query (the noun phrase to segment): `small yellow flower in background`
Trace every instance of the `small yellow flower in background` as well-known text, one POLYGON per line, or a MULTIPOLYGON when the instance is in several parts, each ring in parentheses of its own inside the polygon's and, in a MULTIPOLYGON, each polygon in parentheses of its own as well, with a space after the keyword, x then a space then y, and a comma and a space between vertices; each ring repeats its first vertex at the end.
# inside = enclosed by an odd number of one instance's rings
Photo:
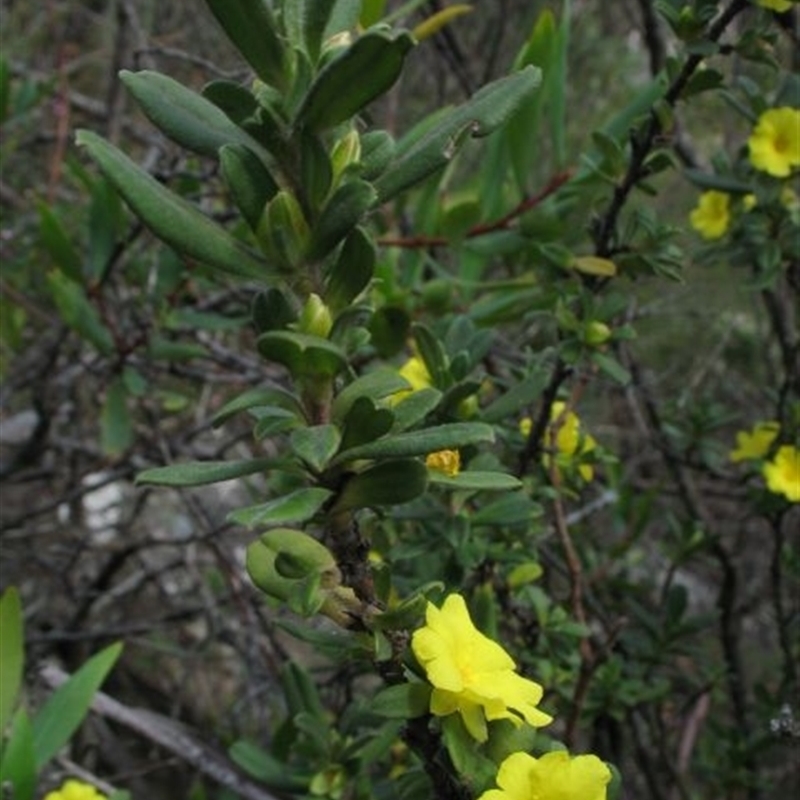
POLYGON ((736 434, 736 448, 729 453, 729 460, 735 463, 743 461, 759 459, 766 455, 779 432, 779 425, 776 421, 757 422, 751 432, 741 431, 736 434))
POLYGON ((541 685, 516 674, 514 661, 500 645, 477 630, 471 619, 463 597, 457 594, 450 594, 440 609, 431 603, 427 605, 425 626, 414 632, 410 646, 433 687, 430 712, 438 717, 459 713, 469 734, 480 743, 488 739, 487 721, 507 719, 516 724, 526 723, 537 727, 549 724, 553 718, 536 708, 543 694, 541 685))
POLYGON ((800 502, 800 450, 790 445, 786 445, 779 448, 774 458, 763 466, 762 473, 766 481, 768 490, 776 494, 782 494, 792 503, 800 502))
POLYGON ((790 9, 792 4, 792 0, 756 0, 756 2, 759 6, 782 13, 790 9))
POLYGON ((425 463, 428 468, 441 472, 451 477, 458 475, 460 471, 460 454, 458 450, 452 450, 446 449, 430 453, 426 458, 425 463))
POLYGON ((776 177, 788 177, 793 167, 800 166, 800 110, 788 106, 766 110, 759 118, 755 128, 748 141, 750 161, 755 168, 776 177))
POLYGON ((730 221, 730 198, 728 194, 714 190, 703 192, 700 197, 697 205, 691 212, 689 218, 691 226, 705 239, 716 239, 722 237, 727 231, 730 221))
POLYGON ((756 195, 752 193, 747 193, 742 199, 742 204, 746 212, 752 210, 757 204, 757 199, 756 195))
POLYGON ((499 788, 485 791, 477 800, 607 800, 607 786, 611 779, 611 772, 607 765, 594 755, 581 755, 574 757, 563 751, 554 751, 537 758, 522 752, 511 753, 500 765, 496 781, 499 788))
POLYGON ((523 436, 527 438, 529 436, 532 429, 532 421, 530 417, 523 417, 519 422, 518 427, 520 432, 523 436))
POLYGON ((399 391, 391 395, 389 399, 390 404, 394 405, 407 397, 414 392, 432 386, 432 380, 423 360, 416 356, 412 356, 403 365, 397 373, 410 384, 411 388, 399 391))
MULTIPOLYGON (((572 410, 565 413, 566 405, 563 401, 557 401, 552 404, 549 425, 545 434, 545 449, 551 452, 546 453, 543 460, 545 466, 549 471, 554 453, 556 465, 566 466, 571 462, 594 450, 597 444, 595 439, 590 435, 584 432, 582 424, 578 416, 572 410)), ((584 481, 590 482, 594 476, 592 464, 580 463, 577 469, 584 481)))
POLYGON ((107 800, 106 796, 100 793, 93 785, 73 779, 68 779, 59 789, 48 793, 43 800, 107 800))

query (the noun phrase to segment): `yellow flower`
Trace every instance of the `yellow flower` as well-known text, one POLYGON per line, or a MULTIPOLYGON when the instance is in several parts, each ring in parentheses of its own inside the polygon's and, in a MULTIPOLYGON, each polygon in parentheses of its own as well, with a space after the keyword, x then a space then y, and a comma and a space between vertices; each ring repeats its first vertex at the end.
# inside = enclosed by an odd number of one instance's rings
POLYGON ((790 445, 786 445, 779 448, 774 458, 763 466, 762 472, 767 484, 767 489, 776 494, 782 494, 792 503, 800 502, 800 450, 790 445))
POLYGON ((544 692, 540 685, 517 674, 513 660, 501 646, 475 629, 462 595, 450 594, 440 609, 428 602, 426 613, 426 625, 413 633, 411 647, 433 687, 430 710, 435 716, 445 716, 458 712, 471 736, 481 742, 488 738, 487 721, 507 719, 518 725, 524 721, 536 727, 549 724, 553 719, 536 707, 544 692))
POLYGON ((452 450, 446 449, 431 453, 426 457, 425 464, 430 469, 436 470, 452 477, 459 474, 460 470, 460 454, 458 450, 452 450))
POLYGON ((691 226, 705 239, 716 239, 722 237, 727 230, 730 222, 730 199, 728 194, 712 190, 704 192, 700 197, 698 204, 691 212, 689 218, 691 226))
POLYGON ((782 13, 791 8, 792 0, 756 0, 756 2, 759 6, 782 13))
POLYGON ((751 211, 757 204, 757 199, 756 195, 752 193, 747 193, 742 199, 742 204, 746 212, 751 211))
POLYGON ((779 199, 781 204, 788 210, 791 211, 798 209, 800 206, 800 198, 791 186, 786 186, 782 188, 779 199))
POLYGON ((496 781, 499 788, 485 791, 477 800, 606 800, 607 794, 606 788, 611 779, 611 772, 607 765, 594 755, 582 755, 574 757, 563 751, 554 751, 537 758, 522 752, 511 753, 500 765, 496 781))
POLYGON ((532 429, 532 421, 530 417, 524 417, 519 421, 518 428, 520 432, 523 436, 527 438, 529 436, 532 429))
POLYGON ((73 779, 69 779, 57 790, 49 792, 44 798, 44 800, 107 800, 106 796, 102 794, 92 785, 84 782, 73 779))
MULTIPOLYGON (((554 456, 556 466, 568 466, 596 448, 597 443, 593 437, 582 430, 582 424, 578 416, 573 412, 569 411, 565 413, 566 405, 563 401, 557 401, 552 404, 549 425, 545 433, 545 446, 546 452, 543 460, 545 467, 549 470, 554 456)), ((592 465, 587 463, 578 463, 578 472, 587 483, 593 479, 594 473, 592 465)))
POLYGON ((760 117, 753 132, 748 141, 751 162, 755 168, 776 177, 788 177, 793 167, 800 165, 800 110, 788 106, 766 110, 760 117))
POLYGON ((423 360, 416 356, 412 356, 403 365, 397 373, 410 384, 411 388, 406 390, 399 391, 391 395, 389 399, 390 404, 394 405, 407 397, 414 392, 432 386, 432 380, 423 360))
POLYGON ((737 463, 742 461, 759 459, 766 455, 778 433, 779 429, 778 423, 773 421, 755 423, 752 432, 741 431, 736 434, 736 448, 731 451, 729 455, 730 461, 737 463))

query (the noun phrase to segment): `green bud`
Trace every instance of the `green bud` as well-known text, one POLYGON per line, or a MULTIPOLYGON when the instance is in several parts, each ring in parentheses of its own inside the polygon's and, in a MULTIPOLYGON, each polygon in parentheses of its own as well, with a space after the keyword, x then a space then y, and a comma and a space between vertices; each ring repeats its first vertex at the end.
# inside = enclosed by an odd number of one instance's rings
POLYGON ((311 292, 303 308, 297 324, 297 329, 299 332, 317 336, 321 338, 327 338, 332 327, 333 322, 331 312, 319 295, 311 292))
POLYGON ((310 238, 310 230, 300 205, 292 193, 286 190, 280 190, 266 205, 257 228, 257 237, 265 254, 276 262, 283 270, 299 268, 307 249, 310 238))
POLYGON ((333 174, 333 181, 335 185, 347 167, 351 164, 357 163, 361 157, 361 146, 359 134, 355 129, 351 129, 348 133, 337 141, 334 145, 331 152, 331 159, 333 174))
POLYGON ((590 321, 587 325, 584 332, 584 341, 591 346, 598 346, 606 342, 611 338, 612 332, 607 324, 597 321, 590 321))

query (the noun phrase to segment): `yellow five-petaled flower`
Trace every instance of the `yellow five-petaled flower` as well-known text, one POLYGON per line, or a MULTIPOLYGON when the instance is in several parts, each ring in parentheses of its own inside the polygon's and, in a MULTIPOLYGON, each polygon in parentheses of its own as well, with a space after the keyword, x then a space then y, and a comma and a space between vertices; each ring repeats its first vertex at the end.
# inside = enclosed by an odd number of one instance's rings
POLYGON ((574 757, 563 751, 554 751, 537 758, 521 752, 512 753, 500 765, 496 781, 499 788, 487 790, 477 800, 607 800, 607 786, 611 779, 611 773, 607 765, 594 755, 581 755, 574 757))
POLYGON ((440 451, 433 452, 427 455, 425 463, 428 468, 441 472, 448 476, 453 477, 459 474, 461 465, 460 458, 460 454, 458 450, 445 449, 440 451))
POLYGON ((106 800, 106 796, 100 793, 93 785, 74 779, 69 779, 57 790, 52 791, 45 795, 44 800, 106 800))
POLYGON ((709 240, 721 238, 726 232, 729 226, 731 217, 730 210, 730 198, 728 194, 714 190, 710 190, 703 193, 700 197, 697 205, 691 212, 689 218, 691 226, 704 238, 709 240))
POLYGON ((430 705, 431 714, 442 717, 458 712, 471 736, 479 742, 488 739, 487 721, 507 719, 518 725, 524 721, 536 727, 550 724, 553 718, 536 707, 544 693, 540 685, 517 674, 513 659, 500 645, 477 630, 471 619, 463 597, 457 594, 450 594, 440 609, 431 603, 427 605, 425 626, 414 632, 411 647, 433 688, 430 705))
POLYGON ((768 490, 776 494, 782 494, 792 503, 800 502, 800 450, 796 447, 789 445, 784 445, 779 448, 773 459, 764 464, 762 471, 768 490))
POLYGON ((751 432, 745 431, 739 431, 736 435, 736 447, 729 453, 729 459, 735 463, 763 458, 768 452, 779 431, 779 424, 775 421, 762 421, 755 424, 751 432))
POLYGON ((753 132, 748 140, 749 158, 754 167, 775 177, 784 178, 790 175, 793 167, 800 166, 800 110, 792 107, 781 107, 767 110, 760 116, 753 132))

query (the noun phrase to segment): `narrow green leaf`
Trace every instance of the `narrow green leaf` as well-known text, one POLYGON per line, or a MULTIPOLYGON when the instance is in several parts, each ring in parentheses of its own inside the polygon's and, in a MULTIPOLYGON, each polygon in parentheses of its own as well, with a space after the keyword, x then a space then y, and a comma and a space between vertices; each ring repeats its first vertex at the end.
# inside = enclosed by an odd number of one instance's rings
POLYGON ((510 525, 522 522, 528 522, 533 518, 541 516, 543 512, 542 506, 534 502, 525 494, 521 492, 516 492, 504 496, 482 507, 470 516, 470 523, 473 528, 482 525, 510 525))
POLYGON ((437 470, 429 469, 429 480, 433 484, 454 490, 485 491, 508 491, 519 489, 522 484, 515 476, 506 473, 489 471, 472 471, 468 470, 451 476, 437 470))
POLYGON ((27 713, 24 707, 20 707, 14 716, 7 737, 3 739, 3 747, 0 756, 0 785, 10 788, 9 795, 14 800, 33 800, 37 782, 37 769, 33 738, 33 730, 27 713))
POLYGON ((33 741, 37 770, 45 766, 70 739, 85 717, 89 709, 93 698, 121 653, 122 643, 115 643, 96 654, 84 663, 82 667, 54 692, 39 712, 33 722, 33 741))
POLYGON ((219 155, 222 172, 229 187, 234 201, 252 230, 256 231, 266 204, 278 192, 278 185, 262 162, 251 149, 241 144, 233 145, 227 144, 220 149, 219 155))
POLYGON ((229 514, 227 518, 231 521, 249 528, 260 526, 283 525, 294 523, 302 523, 312 518, 333 493, 329 490, 317 486, 297 490, 265 503, 251 506, 237 510, 229 514))
POLYGON ((323 471, 338 449, 341 441, 341 433, 337 426, 330 424, 299 428, 293 431, 290 437, 291 446, 295 454, 305 462, 313 470, 318 473, 323 471))
POLYGON ((229 38, 262 80, 279 88, 284 87, 286 80, 284 69, 284 47, 277 33, 277 27, 271 11, 271 5, 263 0, 205 0, 208 6, 229 38))
POLYGON ((425 683, 418 682, 401 684, 387 687, 378 692, 371 700, 368 705, 369 711, 383 717, 394 719, 409 719, 421 716, 427 713, 430 705, 431 687, 425 683))
POLYGON ((37 204, 37 208, 39 215, 39 227, 42 243, 50 256, 64 274, 72 280, 79 284, 83 283, 82 264, 82 259, 66 232, 60 220, 48 205, 42 202, 37 204))
POLYGON ((438 406, 443 396, 442 392, 432 387, 413 392, 392 407, 395 417, 393 429, 395 434, 413 427, 424 420, 426 416, 438 406))
POLYGON ((464 104, 443 114, 439 114, 435 125, 409 146, 401 139, 394 161, 375 182, 381 201, 385 201, 430 175, 448 163, 468 135, 477 138, 486 136, 509 120, 532 95, 540 81, 541 73, 536 67, 528 66, 521 70, 484 86, 464 104))
POLYGON ((133 423, 127 405, 128 392, 122 379, 117 377, 108 387, 100 418, 101 444, 103 452, 112 457, 119 456, 130 447, 134 440, 134 434, 133 423))
POLYGON ((420 461, 413 459, 400 459, 380 462, 376 465, 354 475, 348 480, 334 506, 335 512, 351 509, 394 505, 398 505, 414 499, 425 491, 428 480, 428 470, 420 461))
POLYGON ((174 141, 192 151, 215 159, 220 147, 234 143, 243 145, 267 158, 265 151, 252 137, 230 119, 226 113, 213 103, 169 77, 160 73, 148 70, 133 72, 124 69, 120 74, 120 79, 136 99, 151 122, 174 141))
POLYGON ((206 461, 181 463, 144 470, 136 476, 136 483, 182 487, 205 485, 237 478, 282 467, 286 463, 281 460, 269 458, 259 458, 236 461, 206 461))
POLYGON ((714 190, 734 194, 748 194, 754 191, 753 186, 734 177, 704 172, 698 169, 685 169, 684 174, 692 183, 701 188, 707 190, 714 190))
POLYGON ((619 383, 624 386, 629 384, 631 380, 631 374, 614 358, 599 352, 593 352, 590 359, 607 375, 619 383))
POLYGON ((284 389, 277 387, 260 388, 256 387, 248 390, 230 400, 217 410, 212 419, 213 426, 218 426, 231 417, 243 411, 259 407, 265 407, 277 405, 301 418, 302 412, 296 397, 284 389))
POLYGON ((256 114, 259 106, 255 96, 245 87, 231 81, 217 80, 206 84, 202 90, 202 96, 208 100, 225 113, 230 120, 238 125, 256 114))
POLYGON ((342 53, 326 64, 317 76, 302 101, 296 115, 294 123, 296 127, 306 126, 312 130, 319 131, 333 127, 356 114, 368 103, 388 90, 399 76, 406 53, 415 45, 413 39, 407 32, 393 33, 374 30, 366 33, 342 53))
POLYGON ((2 667, 0 671, 0 737, 5 730, 16 705, 22 677, 24 658, 23 631, 23 621, 20 597, 16 587, 8 587, 0 598, 0 663, 2 667))
POLYGON ((481 416, 486 422, 498 423, 509 418, 538 399, 546 387, 548 379, 548 373, 544 370, 536 370, 532 374, 513 386, 485 409, 481 416))
POLYGON ((306 50, 313 63, 318 60, 323 37, 333 9, 338 0, 302 0, 302 33, 306 50))
POLYGON ((250 278, 264 278, 268 276, 266 264, 240 242, 206 217, 194 207, 168 190, 112 145, 90 131, 79 130, 75 142, 85 147, 107 177, 135 213, 162 240, 180 252, 227 273, 250 278))
POLYGON ((296 793, 306 793, 312 776, 294 775, 288 768, 285 762, 276 758, 255 743, 245 740, 237 740, 231 746, 228 751, 231 758, 237 765, 249 775, 257 779, 272 789, 296 793))
POLYGON ((96 308, 89 300, 82 287, 67 277, 64 273, 53 271, 46 275, 46 282, 62 320, 83 338, 90 342, 102 353, 108 355, 114 351, 114 342, 110 332, 102 322, 96 308))
POLYGON ((333 465, 360 459, 395 458, 424 455, 440 450, 449 449, 457 449, 468 445, 494 441, 494 432, 491 426, 481 423, 450 423, 433 428, 397 434, 367 444, 352 448, 337 455, 333 461, 333 465))
POLYGON ((372 185, 360 180, 351 180, 339 187, 328 200, 313 231, 308 257, 313 260, 318 260, 325 256, 343 239, 354 230, 356 226, 377 199, 377 194, 372 185))
POLYGON ((340 391, 333 403, 331 412, 333 421, 342 421, 355 401, 362 396, 375 400, 379 400, 402 390, 410 388, 408 382, 395 370, 387 368, 379 368, 357 378, 340 391))
POLYGON ((372 240, 361 228, 357 227, 347 235, 336 261, 327 275, 324 296, 328 305, 335 311, 345 308, 368 286, 373 276, 376 259, 376 249, 372 240))

